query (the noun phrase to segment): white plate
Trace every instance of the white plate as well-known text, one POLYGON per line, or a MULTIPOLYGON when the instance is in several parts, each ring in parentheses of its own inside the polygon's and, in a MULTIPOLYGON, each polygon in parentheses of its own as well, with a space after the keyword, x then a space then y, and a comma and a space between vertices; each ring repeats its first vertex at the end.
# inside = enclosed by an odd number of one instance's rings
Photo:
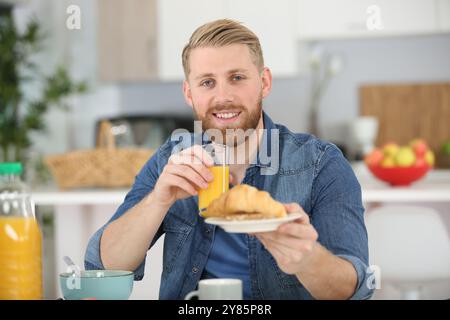
POLYGON ((247 233, 264 232, 275 231, 278 227, 280 225, 287 222, 295 220, 301 217, 301 213, 297 212, 293 212, 282 218, 261 219, 249 220, 228 220, 221 218, 209 218, 205 219, 205 222, 211 224, 216 225, 222 228, 226 231, 232 233, 247 233))

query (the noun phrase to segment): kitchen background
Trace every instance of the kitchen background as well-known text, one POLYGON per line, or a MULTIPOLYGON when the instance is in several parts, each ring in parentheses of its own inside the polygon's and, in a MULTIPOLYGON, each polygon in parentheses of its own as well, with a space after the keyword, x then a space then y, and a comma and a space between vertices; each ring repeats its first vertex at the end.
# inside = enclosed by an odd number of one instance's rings
MULTIPOLYGON (((318 125, 321 138, 333 141, 348 151, 352 151, 356 145, 347 128, 360 114, 359 87, 369 84, 413 84, 450 83, 450 0, 444 0, 322 0, 318 1, 296 0, 215 0, 134 0, 130 1, 110 0, 24 0, 20 1, 0 1, 0 6, 13 7, 13 14, 18 28, 23 30, 31 17, 37 17, 48 34, 44 50, 33 58, 44 72, 50 72, 59 64, 63 64, 75 80, 88 80, 88 90, 86 94, 72 96, 66 100, 72 106, 69 112, 52 109, 45 116, 48 132, 33 134, 33 150, 35 157, 94 147, 97 121, 102 118, 136 115, 180 116, 191 117, 191 109, 184 103, 181 87, 183 77, 180 57, 182 48, 195 28, 204 22, 223 17, 234 18, 246 24, 260 36, 267 66, 271 68, 274 76, 273 91, 264 102, 264 108, 275 121, 286 125, 293 131, 304 132, 309 130, 311 124, 308 117, 311 101, 312 65, 329 53, 332 57, 332 76, 319 104, 318 125), (376 5, 383 23, 383 30, 368 31, 367 22, 374 13, 366 10, 372 5, 376 5), (72 12, 67 10, 71 4, 80 9, 81 24, 79 29, 69 29, 66 24, 72 12)), ((60 295, 55 275, 63 266, 61 260, 65 245, 55 244, 53 238, 72 243, 67 250, 75 253, 74 260, 80 264, 86 240, 93 231, 110 217, 119 203, 123 193, 113 194, 114 200, 96 205, 87 201, 78 203, 64 200, 49 200, 44 197, 58 194, 43 192, 40 211, 52 217, 54 208, 65 212, 55 219, 55 229, 49 228, 46 241, 46 298, 55 298, 60 295), (69 236, 77 230, 82 230, 83 236, 74 235, 79 243, 69 236), (80 229, 66 230, 75 225, 80 229), (82 225, 89 219, 89 226, 82 225)), ((132 298, 156 299, 159 285, 160 261, 155 257, 147 266, 147 280, 137 284, 132 298)), ((450 275, 443 281, 425 283, 422 298, 450 298, 450 275)), ((450 200, 426 204, 436 209, 443 220, 447 233, 450 228, 450 200)), ((401 290, 386 283, 373 297, 393 299, 401 297, 401 290)), ((39 83, 23 84, 26 95, 33 96, 39 92, 39 83)), ((162 249, 160 241, 154 251, 162 249)))

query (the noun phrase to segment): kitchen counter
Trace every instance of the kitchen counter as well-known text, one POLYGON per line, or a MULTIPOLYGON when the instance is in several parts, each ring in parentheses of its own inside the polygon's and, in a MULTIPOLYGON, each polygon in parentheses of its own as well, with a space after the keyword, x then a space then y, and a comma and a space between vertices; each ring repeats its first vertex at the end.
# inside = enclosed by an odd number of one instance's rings
POLYGON ((32 195, 36 205, 111 205, 109 204, 117 205, 122 203, 128 191, 127 189, 87 189, 85 190, 70 190, 66 191, 58 190, 35 190, 32 195))
POLYGON ((364 203, 381 202, 450 202, 450 170, 432 170, 422 179, 408 186, 393 187, 373 177, 366 167, 360 164, 354 164, 353 168, 361 185, 362 191, 362 198, 364 203))
MULTIPOLYGON (((359 164, 354 164, 353 167, 362 188, 362 198, 364 203, 377 202, 450 202, 450 170, 433 170, 429 172, 425 178, 409 186, 403 187, 392 187, 387 184, 376 179, 370 173, 365 167, 359 164)), ((42 190, 37 190, 33 192, 33 199, 37 205, 118 205, 122 203, 128 191, 127 189, 93 189, 89 190, 74 190, 66 191, 50 190, 46 191, 42 190)))

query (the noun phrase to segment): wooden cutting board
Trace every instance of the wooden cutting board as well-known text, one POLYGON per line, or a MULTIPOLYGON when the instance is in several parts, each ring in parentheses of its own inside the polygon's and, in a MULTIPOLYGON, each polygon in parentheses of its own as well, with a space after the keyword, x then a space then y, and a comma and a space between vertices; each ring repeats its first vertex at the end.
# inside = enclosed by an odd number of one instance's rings
MULTIPOLYGON (((450 140, 450 83, 430 83, 428 84, 399 84, 365 85, 361 86, 359 90, 360 104, 360 115, 367 115, 376 116, 379 121, 379 130, 376 145, 379 146, 389 141, 394 141, 400 144, 406 144, 412 139, 418 137, 424 138, 433 150, 437 156, 440 154, 440 148, 444 142, 450 140)), ((445 166, 442 161, 442 157, 438 157, 438 167, 445 166)))

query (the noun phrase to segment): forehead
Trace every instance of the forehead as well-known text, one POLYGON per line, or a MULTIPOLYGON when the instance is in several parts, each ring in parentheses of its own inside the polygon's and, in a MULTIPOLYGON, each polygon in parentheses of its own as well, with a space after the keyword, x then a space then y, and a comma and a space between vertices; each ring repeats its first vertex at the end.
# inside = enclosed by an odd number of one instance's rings
POLYGON ((190 66, 190 77, 193 78, 206 73, 219 75, 220 74, 225 74, 231 70, 244 69, 251 71, 257 71, 257 68, 253 61, 250 51, 247 45, 241 44, 235 44, 219 47, 202 47, 196 48, 191 51, 189 60, 190 66))

